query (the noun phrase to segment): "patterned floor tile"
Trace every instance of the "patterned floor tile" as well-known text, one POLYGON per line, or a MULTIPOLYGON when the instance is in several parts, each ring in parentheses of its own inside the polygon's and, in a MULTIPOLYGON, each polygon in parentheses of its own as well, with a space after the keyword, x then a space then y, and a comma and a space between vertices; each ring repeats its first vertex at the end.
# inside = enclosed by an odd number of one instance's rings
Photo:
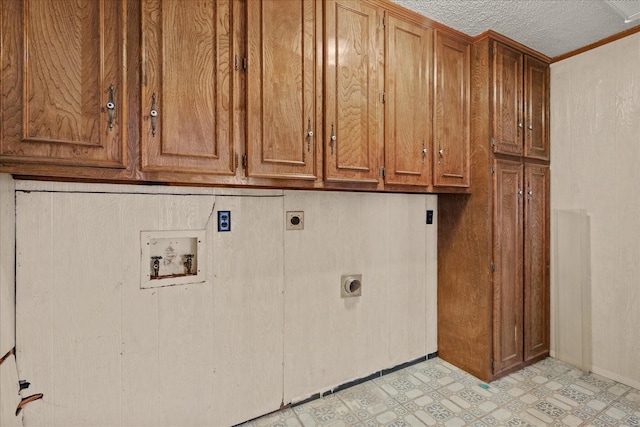
POLYGON ((587 374, 565 363, 549 358, 488 384, 439 359, 434 358, 341 391, 335 394, 275 413, 244 424, 248 427, 309 427, 313 426, 346 427, 385 427, 461 426, 484 427, 490 426, 599 427, 627 426, 640 427, 640 391, 595 374, 587 374))
POLYGON ((373 382, 399 403, 406 403, 432 390, 433 388, 416 377, 406 370, 402 370, 397 372, 386 375, 383 377, 373 380, 373 382))
POLYGON ((358 385, 336 393, 336 397, 348 407, 349 411, 353 415, 359 420, 367 420, 373 417, 393 410, 399 403, 388 395, 388 394, 376 385, 375 381, 358 385))
POLYGON ((343 420, 350 412, 349 408, 340 400, 334 395, 329 395, 299 406, 294 407, 293 411, 304 427, 328 426, 335 427, 340 427, 349 425, 343 420))
POLYGON ((640 390, 631 389, 624 395, 619 399, 619 402, 627 406, 636 410, 640 411, 640 390))

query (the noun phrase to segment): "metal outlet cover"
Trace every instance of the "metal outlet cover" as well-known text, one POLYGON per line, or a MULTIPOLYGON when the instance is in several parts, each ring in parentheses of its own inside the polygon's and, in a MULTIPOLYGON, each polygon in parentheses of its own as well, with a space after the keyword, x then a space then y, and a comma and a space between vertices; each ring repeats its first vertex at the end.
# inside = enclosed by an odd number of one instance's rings
POLYGON ((304 230, 304 211, 286 211, 286 230, 304 230))
POLYGON ((341 298, 357 297, 362 295, 362 274, 348 274, 341 276, 341 298))

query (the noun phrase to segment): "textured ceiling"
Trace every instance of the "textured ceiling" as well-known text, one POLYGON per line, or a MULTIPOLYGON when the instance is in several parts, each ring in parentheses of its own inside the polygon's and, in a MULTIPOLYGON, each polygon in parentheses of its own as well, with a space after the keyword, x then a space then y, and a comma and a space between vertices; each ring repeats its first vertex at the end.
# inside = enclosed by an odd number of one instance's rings
MULTIPOLYGON (((557 57, 638 25, 640 21, 625 23, 623 17, 604 1, 600 0, 391 0, 394 2, 471 36, 475 36, 489 29, 493 30, 527 46, 549 57, 557 57)), ((640 0, 619 0, 624 3, 640 5, 640 0)))

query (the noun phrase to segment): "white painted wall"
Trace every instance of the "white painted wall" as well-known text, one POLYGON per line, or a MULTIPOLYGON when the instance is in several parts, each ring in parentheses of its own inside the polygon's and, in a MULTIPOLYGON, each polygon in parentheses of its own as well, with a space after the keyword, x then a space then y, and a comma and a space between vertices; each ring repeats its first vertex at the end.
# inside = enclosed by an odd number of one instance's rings
MULTIPOLYGON (((15 221, 14 182, 10 175, 0 173, 0 358, 7 354, 15 345, 15 261, 14 251, 15 245, 15 221)), ((20 400, 16 362, 15 356, 11 355, 0 365, 0 426, 8 427, 22 425, 22 414, 16 417, 15 412, 20 400)))
POLYGON ((437 351, 435 278, 427 273, 437 273, 435 250, 437 243, 437 223, 425 225, 425 209, 437 210, 437 196, 385 194, 285 192, 285 210, 301 210, 305 212, 305 231, 286 231, 285 237, 285 402, 298 401, 309 396, 310 392, 323 392, 343 383, 366 376, 384 367, 390 367, 437 351), (362 297, 347 299, 340 298, 340 280, 342 274, 362 274, 362 297))
MULTIPOLYGON (((635 34, 551 65, 551 176, 552 210, 585 210, 590 218, 592 326, 592 355, 593 371, 640 389, 640 270, 640 113, 640 34, 635 34)), ((565 284, 552 282, 552 294, 565 284)), ((569 311, 575 308, 566 304, 560 311, 569 311)), ((551 233, 555 235, 560 231, 554 228, 551 233)))
POLYGON ((287 403, 435 351, 436 225, 425 225, 425 209, 437 209, 437 196, 184 188, 73 184, 17 181, 17 340, 20 375, 32 382, 31 390, 45 393, 44 400, 31 403, 24 414, 25 425, 70 426, 112 425, 148 426, 222 426, 238 423, 279 408, 282 402, 287 403), (207 283, 140 290, 140 230, 205 229, 209 246, 207 283), (357 301, 343 301, 338 290, 341 273, 363 273, 363 296, 357 301), (284 231, 285 210, 305 210, 305 230, 284 231), (231 210, 232 233, 217 233, 215 222, 217 210, 231 210))

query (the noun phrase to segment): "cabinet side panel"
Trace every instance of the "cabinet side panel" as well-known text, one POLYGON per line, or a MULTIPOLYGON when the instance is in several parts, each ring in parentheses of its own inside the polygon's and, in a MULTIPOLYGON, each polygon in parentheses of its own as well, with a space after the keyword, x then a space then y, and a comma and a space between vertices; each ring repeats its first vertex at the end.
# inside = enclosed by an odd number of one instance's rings
POLYGON ((443 194, 438 197, 438 351, 440 357, 484 380, 490 379, 491 333, 492 286, 490 267, 492 253, 491 216, 491 178, 489 168, 489 119, 488 101, 489 97, 489 66, 488 43, 484 41, 472 46, 472 107, 476 113, 472 118, 471 173, 473 192, 465 195, 443 194))

